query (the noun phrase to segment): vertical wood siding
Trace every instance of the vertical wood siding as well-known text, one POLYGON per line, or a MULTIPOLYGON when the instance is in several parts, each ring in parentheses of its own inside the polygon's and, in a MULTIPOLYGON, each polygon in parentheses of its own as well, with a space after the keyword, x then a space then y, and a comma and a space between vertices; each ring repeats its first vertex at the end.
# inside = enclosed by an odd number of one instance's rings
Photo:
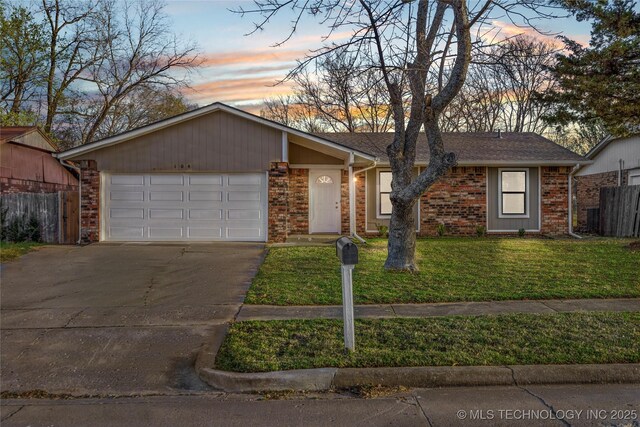
POLYGON ((487 190, 488 206, 488 210, 487 214, 488 220, 488 231, 496 230, 505 231, 516 231, 523 227, 526 230, 539 230, 539 214, 540 210, 539 203, 539 171, 536 166, 531 168, 522 168, 529 170, 529 218, 499 218, 499 198, 498 173, 498 168, 488 168, 488 186, 487 190))
POLYGON ((282 132, 234 115, 219 111, 171 126, 146 135, 89 153, 77 156, 72 160, 95 160, 99 171, 118 173, 139 172, 251 172, 267 171, 271 162, 281 161, 282 149, 282 132))

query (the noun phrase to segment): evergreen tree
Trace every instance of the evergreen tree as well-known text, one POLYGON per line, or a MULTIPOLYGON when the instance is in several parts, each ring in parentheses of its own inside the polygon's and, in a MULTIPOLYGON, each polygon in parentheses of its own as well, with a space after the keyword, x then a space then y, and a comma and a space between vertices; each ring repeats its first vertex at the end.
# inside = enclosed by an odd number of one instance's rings
POLYGON ((565 126, 574 123, 589 125, 601 123, 609 133, 620 136, 636 131, 640 128, 640 13, 636 11, 637 7, 636 3, 630 0, 559 0, 561 4, 574 14, 579 21, 593 21, 592 26, 590 46, 585 47, 566 37, 562 37, 565 47, 565 52, 557 54, 557 64, 551 69, 559 82, 560 88, 543 97, 548 101, 557 104, 554 113, 546 117, 549 122, 565 126))

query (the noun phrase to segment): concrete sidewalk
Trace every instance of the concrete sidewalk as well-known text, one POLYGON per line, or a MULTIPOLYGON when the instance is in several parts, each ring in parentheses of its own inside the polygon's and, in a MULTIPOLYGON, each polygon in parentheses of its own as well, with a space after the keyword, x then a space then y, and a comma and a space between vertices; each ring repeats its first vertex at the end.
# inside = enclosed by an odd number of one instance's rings
MULTIPOLYGON (((355 305, 355 317, 360 318, 432 317, 436 316, 502 314, 511 313, 559 313, 586 311, 635 312, 640 311, 640 298, 629 299, 595 299, 533 300, 472 302, 413 304, 355 305)), ((337 305, 325 306, 280 306, 258 305, 243 305, 236 319, 240 321, 251 320, 276 320, 297 319, 342 318, 342 306, 337 305)))

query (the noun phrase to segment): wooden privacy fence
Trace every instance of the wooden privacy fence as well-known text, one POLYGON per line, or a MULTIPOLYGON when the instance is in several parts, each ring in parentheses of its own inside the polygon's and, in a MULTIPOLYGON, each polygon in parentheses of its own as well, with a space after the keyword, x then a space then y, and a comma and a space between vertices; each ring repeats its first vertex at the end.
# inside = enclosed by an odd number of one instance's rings
POLYGON ((624 237, 640 237, 640 185, 634 185, 632 186, 608 187, 601 188, 599 201, 600 205, 599 211, 600 215, 599 222, 600 234, 605 236, 624 237))
POLYGON ((6 211, 5 225, 10 223, 14 218, 23 218, 27 219, 34 215, 39 222, 42 241, 48 243, 75 244, 79 237, 79 197, 77 192, 42 193, 21 193, 0 195, 0 208, 6 211))

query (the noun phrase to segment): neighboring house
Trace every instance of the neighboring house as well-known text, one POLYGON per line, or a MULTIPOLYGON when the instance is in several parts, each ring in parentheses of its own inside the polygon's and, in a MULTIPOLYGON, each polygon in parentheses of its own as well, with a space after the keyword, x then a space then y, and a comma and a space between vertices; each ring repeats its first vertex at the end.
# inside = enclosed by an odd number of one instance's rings
MULTIPOLYGON (((387 223, 390 215, 389 191, 391 177, 384 151, 393 134, 330 134, 314 135, 293 129, 220 103, 216 103, 169 119, 60 153, 59 158, 79 163, 81 170, 81 233, 83 241, 209 241, 218 240, 283 242, 289 235, 317 233, 377 233, 377 225, 387 223)), ((437 223, 444 223, 451 234, 474 235, 478 226, 484 226, 489 232, 512 233, 522 228, 534 233, 563 234, 568 232, 569 205, 568 196, 570 171, 586 159, 536 134, 476 134, 444 134, 446 148, 459 153, 458 165, 424 195, 416 206, 416 227, 421 235, 434 235, 437 223)), ((428 163, 428 149, 422 135, 415 174, 428 163)))
POLYGON ((36 127, 0 127, 0 194, 23 193, 48 193, 62 191, 78 191, 78 179, 51 154, 58 150, 55 145, 36 127))
POLYGON ((578 230, 587 231, 587 216, 590 209, 599 208, 600 188, 605 187, 632 185, 640 185, 640 133, 626 138, 616 138, 606 137, 585 156, 593 162, 582 167, 575 173, 575 183, 576 193, 578 230))

